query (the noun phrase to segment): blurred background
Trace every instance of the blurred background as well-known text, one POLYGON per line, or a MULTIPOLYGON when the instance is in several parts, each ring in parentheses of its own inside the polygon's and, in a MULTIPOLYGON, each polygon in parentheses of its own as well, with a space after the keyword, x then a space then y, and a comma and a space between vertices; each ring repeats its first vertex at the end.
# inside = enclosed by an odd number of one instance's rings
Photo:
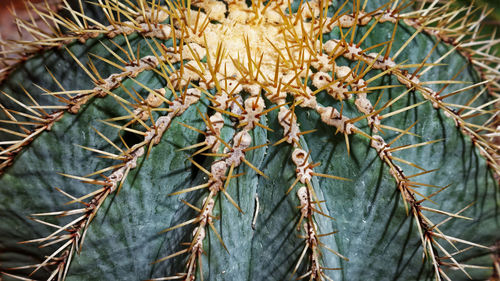
MULTIPOLYGON (((49 8, 55 10, 59 9, 62 2, 62 0, 0 0, 0 35, 4 40, 13 39, 19 39, 19 33, 15 23, 14 17, 10 12, 15 10, 15 12, 19 18, 24 19, 30 21, 30 15, 29 11, 33 9, 30 5, 33 5, 39 9, 44 9, 48 5, 49 8)), ((45 23, 38 17, 37 17, 36 13, 32 12, 32 15, 40 26, 46 27, 45 23)), ((21 38, 26 39, 27 34, 23 34, 21 38)))

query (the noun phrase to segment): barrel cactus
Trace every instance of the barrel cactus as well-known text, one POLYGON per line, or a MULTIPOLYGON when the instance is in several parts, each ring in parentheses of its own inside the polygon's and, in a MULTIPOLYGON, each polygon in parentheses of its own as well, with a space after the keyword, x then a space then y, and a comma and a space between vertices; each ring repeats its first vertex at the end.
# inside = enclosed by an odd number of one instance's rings
POLYGON ((428 1, 302 1, 128 0, 64 1, 60 12, 30 5, 32 20, 17 19, 17 26, 32 36, 31 40, 3 41, 0 99, 0 173, 0 280, 482 280, 499 278, 498 249, 500 223, 498 173, 498 91, 500 76, 495 35, 483 35, 481 24, 489 10, 450 2, 428 1), (39 21, 50 27, 42 30, 39 21))

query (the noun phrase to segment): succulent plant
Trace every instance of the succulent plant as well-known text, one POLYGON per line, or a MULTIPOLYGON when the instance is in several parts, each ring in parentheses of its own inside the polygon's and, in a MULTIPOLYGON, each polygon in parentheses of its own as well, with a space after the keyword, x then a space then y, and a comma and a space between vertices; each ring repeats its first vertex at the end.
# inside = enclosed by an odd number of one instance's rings
POLYGON ((50 28, 42 29, 36 21, 17 19, 18 28, 32 35, 32 40, 2 41, 0 156, 0 280, 468 280, 499 280, 498 242, 500 235, 498 144, 499 59, 495 54, 499 39, 479 33, 488 10, 437 1, 298 1, 130 0, 65 1, 60 13, 31 5, 31 13, 50 28))

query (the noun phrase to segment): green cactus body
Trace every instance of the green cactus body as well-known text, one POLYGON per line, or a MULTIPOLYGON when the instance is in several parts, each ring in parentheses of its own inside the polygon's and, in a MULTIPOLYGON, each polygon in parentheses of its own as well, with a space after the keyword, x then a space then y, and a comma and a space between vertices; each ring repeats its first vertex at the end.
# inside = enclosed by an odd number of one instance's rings
POLYGON ((36 14, 53 25, 52 34, 38 32, 34 23, 20 21, 18 25, 36 37, 33 42, 19 42, 5 55, 4 64, 20 55, 22 62, 4 67, 1 91, 0 262, 0 280, 235 280, 461 280, 483 280, 498 277, 495 242, 499 240, 498 146, 493 143, 497 134, 498 58, 488 53, 498 41, 479 38, 479 22, 470 7, 454 11, 454 4, 359 1, 341 3, 325 1, 195 1, 179 2, 98 0, 96 4, 76 0, 59 14, 35 9, 36 14))

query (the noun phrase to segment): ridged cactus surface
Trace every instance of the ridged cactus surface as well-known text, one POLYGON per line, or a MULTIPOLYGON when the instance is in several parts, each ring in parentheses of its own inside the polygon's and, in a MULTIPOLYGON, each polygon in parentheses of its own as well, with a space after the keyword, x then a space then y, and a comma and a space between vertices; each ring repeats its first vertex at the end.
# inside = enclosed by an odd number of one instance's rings
POLYGON ((33 14, 52 26, 49 32, 40 30, 34 22, 18 20, 18 26, 34 36, 32 41, 2 42, 3 52, 0 91, 0 146, 0 280, 470 280, 498 280, 500 226, 498 173, 498 108, 499 58, 495 56, 498 40, 480 33, 480 23, 488 10, 448 3, 397 1, 191 1, 97 0, 68 2, 59 13, 32 7, 33 14))

